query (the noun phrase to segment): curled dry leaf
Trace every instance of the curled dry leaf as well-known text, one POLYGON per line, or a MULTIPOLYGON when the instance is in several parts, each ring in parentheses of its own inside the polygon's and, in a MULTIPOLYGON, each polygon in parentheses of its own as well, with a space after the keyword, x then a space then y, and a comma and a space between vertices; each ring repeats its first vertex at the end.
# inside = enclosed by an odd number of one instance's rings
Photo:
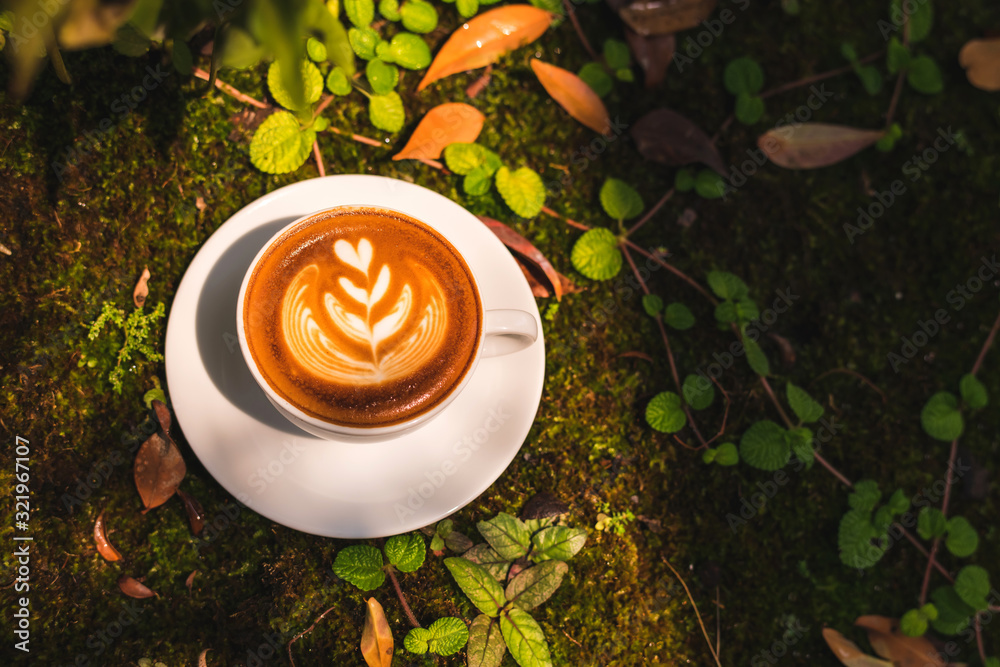
POLYGON ((721 175, 726 177, 726 169, 721 157, 711 140, 699 127, 682 115, 670 109, 660 108, 649 112, 637 121, 630 131, 640 153, 647 159, 671 166, 680 166, 700 162, 713 169, 721 175))
POLYGON ((551 493, 545 492, 539 492, 530 498, 524 505, 520 513, 520 517, 525 520, 538 519, 555 519, 569 512, 569 506, 564 502, 551 493))
POLYGON ((118 580, 118 585, 122 592, 130 597, 141 599, 148 598, 156 596, 156 593, 137 580, 127 575, 122 575, 118 580))
POLYGON ((165 503, 177 490, 186 473, 186 466, 177 447, 169 437, 164 438, 159 433, 155 433, 142 444, 136 456, 134 475, 135 483, 146 509, 151 509, 165 503))
POLYGON ((151 276, 148 267, 144 267, 143 271, 135 286, 133 294, 134 305, 140 309, 144 304, 149 292, 148 285, 148 281, 151 276))
POLYGON ((562 285, 558 273, 544 255, 524 237, 504 223, 485 216, 478 216, 481 221, 495 234, 506 247, 520 255, 534 266, 541 270, 549 280, 558 301, 562 295, 562 285))
POLYGON ((456 30, 442 47, 428 69, 417 90, 422 90, 431 83, 452 74, 480 68, 493 63, 505 54, 532 42, 542 35, 552 22, 553 17, 551 13, 527 4, 515 4, 493 9, 477 16, 456 30))
POLYGON ((185 584, 189 591, 191 591, 195 577, 200 571, 196 569, 191 572, 186 579, 185 584))
POLYGON ((98 552, 104 559, 110 562, 121 560, 122 557, 120 553, 110 542, 107 537, 105 524, 103 518, 103 510, 95 522, 93 532, 95 544, 98 552))
POLYGON ((370 597, 367 601, 367 613, 360 646, 364 659, 369 667, 391 667, 394 648, 394 643, 390 628, 382 607, 378 601, 370 597))
POLYGON ((207 653, 212 649, 205 649, 199 654, 198 663, 198 667, 207 667, 207 653))
POLYGON ((172 420, 169 408, 161 401, 157 400, 153 400, 152 404, 155 414, 163 432, 169 436, 172 420))
POLYGON ((194 497, 178 488, 176 492, 180 498, 184 506, 188 516, 192 531, 195 536, 199 536, 204 529, 204 511, 201 505, 194 497))
POLYGON ((946 662, 940 658, 940 654, 926 637, 912 637, 905 635, 900 631, 898 622, 894 619, 881 616, 870 615, 857 618, 854 624, 867 630, 869 641, 876 653, 898 667, 946 667, 946 662))
POLYGON ((696 26, 703 22, 715 8, 718 0, 673 0, 667 3, 660 0, 634 0, 630 2, 618 0, 612 4, 628 27, 643 35, 658 35, 674 33, 696 26))
POLYGON ((551 97, 573 117, 587 127, 601 134, 608 134, 611 130, 611 121, 606 107, 595 91, 576 74, 537 59, 532 59, 531 66, 537 77, 551 97))
POLYGON ((959 54, 959 63, 966 71, 967 78, 972 85, 983 90, 992 92, 1000 90, 1000 38, 995 37, 988 39, 972 39, 964 45, 959 54))
POLYGON ((758 146, 776 165, 787 168, 806 169, 824 167, 837 163, 852 156, 875 143, 884 135, 883 131, 858 129, 846 126, 820 123, 804 123, 773 129, 758 138, 758 146))
POLYGON ((658 87, 665 78, 676 49, 676 40, 674 34, 645 36, 626 28, 626 36, 631 52, 645 73, 645 88, 650 89, 658 87))
POLYGON ((832 628, 824 628, 822 634, 828 645, 841 663, 848 667, 893 667, 892 663, 878 659, 865 653, 854 643, 832 628))
POLYGON ((422 119, 407 143, 400 152, 393 156, 392 160, 415 159, 439 159, 443 149, 451 143, 473 143, 478 138, 486 117, 472 106, 462 103, 445 103, 432 108, 422 119))

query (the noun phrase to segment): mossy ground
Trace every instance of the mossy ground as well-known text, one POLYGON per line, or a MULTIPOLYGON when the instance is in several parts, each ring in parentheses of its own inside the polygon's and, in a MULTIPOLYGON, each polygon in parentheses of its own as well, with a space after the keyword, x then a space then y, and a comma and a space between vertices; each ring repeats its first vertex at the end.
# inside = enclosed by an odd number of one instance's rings
MULTIPOLYGON (((357 664, 364 594, 332 576, 331 563, 344 542, 303 535, 245 511, 209 545, 198 549, 177 500, 143 516, 133 482, 127 436, 150 418, 140 398, 164 372, 162 364, 137 363, 118 396, 105 380, 120 338, 89 343, 85 328, 107 300, 128 308, 132 286, 145 264, 152 273, 150 301, 168 304, 192 256, 218 226, 243 206, 281 185, 317 175, 312 162, 290 176, 268 177, 249 165, 247 136, 229 121, 244 105, 173 73, 125 118, 111 108, 161 56, 127 59, 107 49, 66 55, 76 83, 66 88, 47 70, 26 104, 0 100, 0 239, 13 253, 0 258, 3 391, 0 410, 9 456, 1 477, 10 488, 15 434, 32 442, 32 664, 69 664, 81 654, 93 665, 126 665, 146 656, 189 666, 203 648, 212 648, 210 664, 242 664, 277 632, 281 651, 263 664, 285 663, 284 645, 329 606, 337 608, 293 648, 297 665, 357 664), (58 180, 51 165, 106 117, 115 127, 58 180), (95 552, 90 529, 104 510, 125 564, 107 564, 95 552), (122 572, 144 577, 161 597, 132 603, 114 584, 122 572), (119 638, 101 637, 128 605, 144 610, 119 638), (69 510, 61 500, 97 470, 96 491, 69 510), (190 592, 184 579, 198 569, 190 592)), ((723 665, 744 664, 776 642, 795 619, 807 629, 781 664, 836 665, 819 634, 824 624, 849 632, 857 614, 897 615, 914 605, 924 561, 909 544, 895 545, 875 569, 861 576, 838 561, 835 530, 846 505, 846 490, 820 468, 794 475, 746 526, 731 530, 725 517, 773 477, 745 467, 718 469, 643 424, 647 399, 672 385, 661 343, 635 292, 609 281, 564 299, 545 328, 550 355, 541 410, 521 454, 491 489, 454 516, 458 529, 475 536, 474 523, 500 511, 516 512, 533 493, 547 490, 570 502, 572 523, 592 529, 561 590, 537 612, 558 665, 710 664, 693 612, 662 560, 669 559, 685 575, 714 638, 718 593, 723 665), (620 536, 592 530, 601 503, 642 516, 620 536), (628 351, 647 351, 655 361, 619 356, 628 351), (613 316, 595 316, 610 298, 613 316)), ((943 476, 948 448, 922 434, 917 416, 928 395, 956 384, 971 365, 999 306, 994 277, 959 310, 947 301, 948 290, 969 279, 1000 244, 997 220, 1000 149, 997 97, 970 88, 956 59, 962 43, 1000 21, 995 5, 938 2, 934 31, 919 48, 935 57, 944 71, 945 93, 931 97, 904 90, 898 116, 906 134, 891 154, 870 150, 829 169, 799 172, 764 166, 725 202, 679 194, 636 237, 641 246, 667 246, 675 265, 699 279, 715 267, 743 276, 762 305, 786 288, 800 298, 772 327, 795 348, 795 363, 782 362, 775 341, 765 338, 779 388, 789 378, 818 395, 843 427, 823 453, 852 479, 871 478, 914 495, 943 476), (849 242, 842 227, 897 178, 908 188, 865 234, 849 242), (941 307, 952 319, 896 374, 885 358, 941 307), (909 181, 903 164, 931 145, 942 127, 962 135, 916 182, 909 181), (866 374, 886 393, 887 401, 846 375, 819 376, 840 366, 866 374), (674 222, 686 207, 698 214, 690 228, 674 222)), ((804 3, 801 16, 787 17, 776 3, 725 4, 739 18, 656 93, 619 83, 608 105, 627 124, 656 106, 669 105, 713 133, 733 106, 721 83, 724 64, 748 54, 763 64, 770 86, 842 66, 839 44, 851 40, 862 55, 885 47, 876 22, 887 17, 884 3, 804 3)), ((582 167, 573 158, 595 138, 549 101, 527 65, 534 53, 575 71, 587 58, 566 22, 533 46, 504 59, 476 104, 488 117, 481 140, 513 165, 527 164, 554 180, 570 169, 571 184, 547 205, 588 225, 607 225, 595 193, 609 174, 635 184, 649 205, 671 185, 674 170, 641 161, 627 136, 582 167)), ((690 304, 700 324, 671 338, 682 374, 703 367, 730 344, 731 336, 715 330, 709 305, 665 271, 650 278, 655 293, 690 304)), ((850 74, 824 83, 834 95, 811 119, 879 128, 893 85, 870 98, 850 74)), ((402 581, 418 618, 472 614, 438 558, 402 581)), ((324 133, 321 143, 328 173, 404 174, 389 152, 324 133)), ((777 416, 741 360, 719 380, 733 398, 728 423, 734 438, 756 418, 777 416)), ((985 497, 968 495, 970 477, 961 481, 953 508, 978 526, 983 540, 975 561, 992 567, 1000 545, 996 486, 985 497)), ((807 102, 808 88, 769 98, 765 118, 753 129, 735 125, 719 145, 727 164, 739 164, 758 133, 807 102)), ((429 107, 461 98, 473 75, 454 76, 414 96, 418 77, 408 74, 403 83, 409 122, 396 147, 429 107)), ((576 230, 544 216, 515 224, 566 273, 576 230)), ((977 414, 961 444, 995 479, 1000 421, 996 409, 977 414)), ((459 180, 418 165, 411 178, 480 213, 511 220, 495 193, 475 200, 462 196, 459 180)), ((184 485, 214 518, 233 503, 180 439, 190 469, 184 485)), ((331 112, 335 126, 376 137, 357 95, 331 112)), ((585 5, 579 13, 592 40, 621 35, 604 5, 585 5)), ((388 583, 378 593, 400 644, 407 625, 388 583)), ((264 96, 261 73, 223 73, 223 78, 257 99, 264 96)), ((1000 397, 996 350, 980 374, 992 394, 1000 397)), ((718 402, 698 422, 713 433, 723 416, 718 402)), ((988 626, 986 646, 1000 654, 1000 632, 988 626)), ((8 624, 14 596, 8 583, 2 613, 8 624)), ((700 30, 679 35, 680 52, 700 30)), ((13 563, 6 555, 3 576, 12 580, 13 563)), ((11 526, 13 506, 6 504, 3 526, 11 526)), ((413 664, 461 664, 453 658, 413 664)))

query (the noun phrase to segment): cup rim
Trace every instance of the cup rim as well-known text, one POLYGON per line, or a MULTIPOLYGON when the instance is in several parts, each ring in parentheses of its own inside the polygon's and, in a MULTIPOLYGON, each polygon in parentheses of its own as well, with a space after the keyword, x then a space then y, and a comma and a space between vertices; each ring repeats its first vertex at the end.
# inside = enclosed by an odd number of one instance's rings
POLYGON ((348 426, 317 418, 306 413, 274 390, 260 371, 247 343, 243 314, 246 293, 257 265, 276 241, 297 227, 312 224, 312 219, 318 216, 344 210, 377 209, 399 214, 422 224, 443 238, 454 247, 453 241, 435 227, 413 214, 380 204, 344 204, 320 209, 304 215, 282 227, 264 243, 251 262, 242 280, 237 303, 237 337, 242 356, 255 381, 265 393, 266 397, 295 425, 315 435, 315 430, 331 435, 370 440, 382 436, 391 436, 411 430, 430 420, 446 408, 461 392, 472 378, 481 359, 485 340, 485 307, 478 279, 471 265, 458 248, 454 248, 468 270, 477 298, 481 326, 470 364, 462 379, 432 408, 405 421, 385 426, 364 427, 348 426), (304 428, 300 421, 310 428, 304 428))

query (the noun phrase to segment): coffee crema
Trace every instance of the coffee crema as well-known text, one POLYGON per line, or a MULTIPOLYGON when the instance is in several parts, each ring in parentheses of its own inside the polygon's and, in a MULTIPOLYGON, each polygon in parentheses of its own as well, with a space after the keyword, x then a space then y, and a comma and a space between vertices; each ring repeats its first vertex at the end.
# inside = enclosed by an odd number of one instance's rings
POLYGON ((473 362, 482 331, 482 307, 472 274, 456 249, 438 233, 422 223, 400 213, 377 208, 351 207, 315 216, 289 230, 271 244, 252 273, 244 298, 243 321, 248 347, 259 370, 273 390, 309 416, 340 425, 361 428, 389 426, 415 418, 438 405, 464 380, 473 362))

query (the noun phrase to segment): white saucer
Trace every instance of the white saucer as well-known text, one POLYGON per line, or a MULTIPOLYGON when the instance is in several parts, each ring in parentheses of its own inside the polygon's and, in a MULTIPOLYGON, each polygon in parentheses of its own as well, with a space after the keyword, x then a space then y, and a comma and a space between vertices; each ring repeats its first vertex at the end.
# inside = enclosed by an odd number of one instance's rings
POLYGON ((472 501, 500 476, 520 449, 538 410, 544 378, 544 344, 541 336, 528 348, 505 356, 482 359, 466 389, 439 415, 425 425, 388 442, 363 443, 320 440, 297 429, 274 409, 253 379, 242 358, 236 336, 236 301, 243 276, 260 247, 281 227, 310 212, 342 204, 380 204, 407 213, 442 231, 464 255, 477 278, 486 309, 513 308, 533 314, 541 330, 537 307, 521 271, 507 249, 475 216, 445 197, 420 186, 379 176, 341 175, 303 181, 272 192, 237 212, 210 237, 191 262, 174 297, 166 337, 166 370, 168 389, 178 424, 198 458, 218 482, 246 506, 279 523, 304 532, 339 538, 372 538, 402 533, 433 523, 472 501))

